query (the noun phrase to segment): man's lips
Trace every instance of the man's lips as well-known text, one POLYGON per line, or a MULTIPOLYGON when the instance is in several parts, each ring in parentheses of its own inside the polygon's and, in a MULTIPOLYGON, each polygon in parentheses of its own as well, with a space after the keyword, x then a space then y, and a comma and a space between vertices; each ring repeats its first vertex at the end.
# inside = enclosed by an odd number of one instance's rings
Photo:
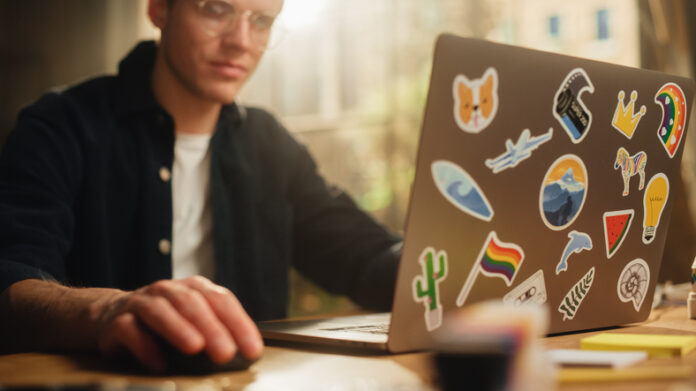
POLYGON ((234 62, 216 61, 212 61, 210 65, 214 73, 221 75, 221 76, 233 79, 239 79, 245 76, 248 71, 246 67, 238 63, 234 62))

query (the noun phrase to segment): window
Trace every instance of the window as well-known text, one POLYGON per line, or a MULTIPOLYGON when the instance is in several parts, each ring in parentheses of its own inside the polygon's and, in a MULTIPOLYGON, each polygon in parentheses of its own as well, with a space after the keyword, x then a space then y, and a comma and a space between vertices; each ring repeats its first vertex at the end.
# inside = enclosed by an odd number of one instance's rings
POLYGON ((560 35, 560 18, 558 15, 554 15, 549 18, 549 33, 552 38, 558 38, 560 35))
POLYGON ((608 28, 609 20, 609 13, 607 9, 599 9, 596 14, 597 18, 597 40, 605 40, 609 39, 609 26, 608 28))

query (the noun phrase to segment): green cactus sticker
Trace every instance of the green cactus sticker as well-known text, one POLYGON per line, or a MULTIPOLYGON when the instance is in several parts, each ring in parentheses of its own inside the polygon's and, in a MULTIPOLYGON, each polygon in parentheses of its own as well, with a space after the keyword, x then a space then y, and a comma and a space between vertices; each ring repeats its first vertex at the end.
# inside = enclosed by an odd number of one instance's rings
POLYGON ((428 331, 432 331, 440 326, 442 322, 442 306, 440 302, 439 289, 439 285, 447 274, 447 255, 445 251, 437 251, 431 247, 427 247, 422 253, 419 259, 423 273, 414 277, 413 282, 413 297, 416 302, 422 302, 425 308, 424 314, 426 327, 428 331))

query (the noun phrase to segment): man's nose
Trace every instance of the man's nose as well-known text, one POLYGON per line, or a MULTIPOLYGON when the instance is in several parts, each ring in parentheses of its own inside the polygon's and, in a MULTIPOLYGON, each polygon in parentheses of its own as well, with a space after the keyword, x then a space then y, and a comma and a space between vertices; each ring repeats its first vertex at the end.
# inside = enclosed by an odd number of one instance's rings
POLYGON ((250 50, 252 47, 251 33, 248 18, 241 17, 228 29, 222 33, 222 41, 227 46, 234 46, 244 50, 250 50))

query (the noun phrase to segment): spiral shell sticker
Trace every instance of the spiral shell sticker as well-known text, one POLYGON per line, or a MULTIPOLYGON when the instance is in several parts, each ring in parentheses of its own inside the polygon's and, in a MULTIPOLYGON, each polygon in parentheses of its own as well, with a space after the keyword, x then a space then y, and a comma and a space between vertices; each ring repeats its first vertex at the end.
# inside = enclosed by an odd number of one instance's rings
POLYGON ((650 277, 650 272, 647 263, 642 259, 638 258, 628 263, 624 268, 619 278, 617 286, 617 294, 622 302, 632 302, 636 311, 639 311, 647 293, 650 277))

